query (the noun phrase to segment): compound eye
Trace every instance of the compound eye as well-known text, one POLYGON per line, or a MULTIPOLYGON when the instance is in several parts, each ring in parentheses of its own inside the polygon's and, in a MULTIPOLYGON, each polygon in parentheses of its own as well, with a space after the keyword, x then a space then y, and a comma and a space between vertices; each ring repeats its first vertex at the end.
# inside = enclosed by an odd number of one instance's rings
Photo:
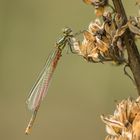
POLYGON ((70 34, 72 32, 71 28, 67 27, 65 28, 61 31, 65 34, 70 34))

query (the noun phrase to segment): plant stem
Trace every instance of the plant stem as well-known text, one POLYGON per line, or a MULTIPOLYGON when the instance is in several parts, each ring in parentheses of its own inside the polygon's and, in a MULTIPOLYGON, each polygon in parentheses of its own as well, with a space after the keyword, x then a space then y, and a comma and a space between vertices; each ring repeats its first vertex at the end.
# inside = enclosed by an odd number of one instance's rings
MULTIPOLYGON (((140 57, 137 47, 135 43, 134 35, 131 33, 129 29, 127 29, 126 33, 124 35, 124 39, 126 47, 128 54, 128 64, 133 74, 136 85, 138 92, 139 96, 140 94, 140 57)), ((126 24, 127 22, 127 18, 123 5, 121 0, 112 0, 116 11, 123 19, 125 21, 123 21, 124 23, 122 24, 126 24)))

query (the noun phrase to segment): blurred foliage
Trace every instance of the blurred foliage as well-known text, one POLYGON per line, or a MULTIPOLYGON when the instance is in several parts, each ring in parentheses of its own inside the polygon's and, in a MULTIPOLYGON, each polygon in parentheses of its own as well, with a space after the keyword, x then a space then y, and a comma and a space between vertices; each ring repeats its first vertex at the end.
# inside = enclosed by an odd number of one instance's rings
MULTIPOLYGON (((30 0, 14 0, 10 1, 6 0, 0 0, 0 66, 1 64, 0 73, 0 109, 1 115, 0 124, 0 138, 4 140, 23 140, 27 139, 34 140, 42 139, 59 140, 80 140, 103 139, 105 135, 105 129, 103 124, 100 119, 100 115, 104 113, 106 114, 113 112, 114 106, 114 100, 120 100, 129 96, 138 96, 135 88, 131 81, 123 74, 123 67, 117 67, 110 64, 102 65, 104 64, 96 64, 88 63, 81 57, 68 53, 64 52, 53 78, 47 97, 42 104, 39 112, 32 132, 30 136, 24 135, 24 130, 29 120, 30 114, 26 108, 25 102, 28 95, 28 93, 42 68, 49 53, 53 47, 55 42, 61 35, 61 29, 66 26, 71 27, 76 32, 82 29, 86 29, 90 21, 94 20, 94 11, 92 6, 85 5, 82 0, 72 1, 58 0, 60 1, 30 0)), ((124 0, 125 7, 128 15, 136 15, 138 10, 135 6, 133 0, 124 0)))

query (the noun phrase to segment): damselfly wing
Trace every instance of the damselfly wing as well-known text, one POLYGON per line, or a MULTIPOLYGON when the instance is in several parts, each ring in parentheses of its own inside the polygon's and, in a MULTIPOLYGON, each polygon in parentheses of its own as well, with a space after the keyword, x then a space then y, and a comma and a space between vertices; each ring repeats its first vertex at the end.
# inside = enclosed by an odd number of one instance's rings
POLYGON ((56 43, 56 46, 49 56, 45 65, 37 81, 33 87, 31 91, 27 100, 28 107, 32 112, 32 116, 27 127, 25 131, 26 134, 29 134, 34 122, 39 108, 42 101, 47 93, 54 71, 61 56, 62 52, 64 48, 67 44, 71 47, 72 43, 71 41, 72 41, 74 37, 70 28, 65 28, 63 32, 64 34, 62 38, 56 43))
POLYGON ((27 100, 28 108, 33 111, 38 107, 45 96, 49 87, 49 86, 52 76, 57 64, 62 52, 59 48, 55 48, 51 54, 49 56, 46 63, 45 68, 44 66, 43 70, 40 75, 39 78, 34 86, 31 91, 27 100))
POLYGON ((58 49, 60 48, 55 48, 48 58, 45 66, 40 76, 39 77, 39 78, 31 91, 29 96, 27 100, 27 102, 29 110, 33 111, 33 115, 31 120, 32 120, 29 124, 27 128, 25 133, 28 134, 30 132, 30 128, 31 128, 36 115, 39 107, 41 103, 41 102, 47 93, 50 83, 50 82, 52 78, 52 76, 57 65, 59 59, 61 55, 62 50, 58 49))

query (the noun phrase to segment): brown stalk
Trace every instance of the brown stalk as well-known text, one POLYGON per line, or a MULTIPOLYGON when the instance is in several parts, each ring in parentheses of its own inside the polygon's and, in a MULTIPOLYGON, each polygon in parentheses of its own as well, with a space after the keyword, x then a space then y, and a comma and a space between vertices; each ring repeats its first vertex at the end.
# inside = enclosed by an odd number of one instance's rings
MULTIPOLYGON (((128 54, 128 64, 133 74, 136 85, 138 92, 139 96, 140 94, 140 56, 138 51, 137 46, 135 43, 134 35, 131 33, 129 29, 127 29, 126 33, 124 35, 124 39, 126 46, 126 47, 128 54)), ((122 16, 124 21, 123 25, 124 24, 128 23, 127 22, 127 16, 126 14, 121 0, 112 0, 115 8, 116 12, 122 16)))

